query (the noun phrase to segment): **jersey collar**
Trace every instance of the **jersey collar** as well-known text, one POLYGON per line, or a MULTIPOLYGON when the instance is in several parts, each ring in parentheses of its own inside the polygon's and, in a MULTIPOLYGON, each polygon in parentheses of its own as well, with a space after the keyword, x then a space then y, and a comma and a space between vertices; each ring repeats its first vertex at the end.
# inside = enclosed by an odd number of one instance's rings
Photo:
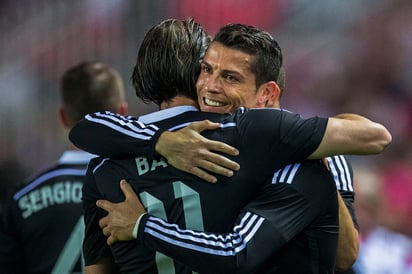
POLYGON ((176 106, 178 107, 173 107, 158 111, 145 115, 140 116, 138 119, 141 122, 148 124, 160 121, 171 117, 176 116, 185 112, 192 111, 199 111, 196 107, 190 106, 176 106))
POLYGON ((62 154, 62 155, 58 161, 59 164, 81 164, 85 163, 87 164, 91 159, 96 157, 96 155, 91 154, 84 151, 68 150, 62 154))

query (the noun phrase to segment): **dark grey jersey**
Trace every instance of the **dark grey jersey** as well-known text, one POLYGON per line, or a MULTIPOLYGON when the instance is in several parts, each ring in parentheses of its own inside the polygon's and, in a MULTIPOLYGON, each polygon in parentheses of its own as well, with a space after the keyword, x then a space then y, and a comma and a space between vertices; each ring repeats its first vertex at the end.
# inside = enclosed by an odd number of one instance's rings
POLYGON ((84 231, 84 225, 82 215, 81 193, 86 172, 87 163, 93 157, 89 153, 77 151, 66 151, 56 165, 41 173, 29 179, 8 198, 1 213, 0 228, 0 273, 80 273, 82 269, 81 247, 84 231))

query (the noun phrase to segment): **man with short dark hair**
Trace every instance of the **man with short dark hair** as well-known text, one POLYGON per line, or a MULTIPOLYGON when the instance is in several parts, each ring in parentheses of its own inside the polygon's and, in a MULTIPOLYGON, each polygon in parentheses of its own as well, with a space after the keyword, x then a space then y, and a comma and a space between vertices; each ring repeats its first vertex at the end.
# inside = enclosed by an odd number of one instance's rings
MULTIPOLYGON (((84 226, 82 214, 82 190, 87 165, 90 159, 95 156, 78 149, 72 145, 70 149, 65 151, 55 165, 30 177, 21 185, 16 188, 8 198, 1 213, 0 226, 0 273, 80 273, 84 269, 81 258, 81 248, 84 232, 84 226)), ((123 83, 119 73, 105 64, 98 62, 83 62, 67 70, 61 78, 61 106, 59 110, 60 122, 65 129, 71 129, 84 115, 98 111, 109 110, 125 115, 127 111, 123 83)))

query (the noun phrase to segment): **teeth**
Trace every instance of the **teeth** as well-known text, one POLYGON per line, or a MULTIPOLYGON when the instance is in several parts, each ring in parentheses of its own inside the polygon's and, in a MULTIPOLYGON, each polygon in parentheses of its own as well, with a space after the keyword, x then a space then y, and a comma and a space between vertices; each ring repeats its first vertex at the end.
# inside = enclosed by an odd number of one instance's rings
POLYGON ((207 105, 212 106, 219 107, 224 105, 223 103, 216 101, 210 100, 212 99, 205 98, 204 100, 207 105))

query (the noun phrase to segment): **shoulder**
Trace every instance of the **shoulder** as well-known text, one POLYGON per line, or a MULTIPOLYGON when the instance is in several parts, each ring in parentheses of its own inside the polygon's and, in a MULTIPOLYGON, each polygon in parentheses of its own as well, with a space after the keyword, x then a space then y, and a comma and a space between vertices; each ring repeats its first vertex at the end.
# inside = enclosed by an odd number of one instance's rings
POLYGON ((110 158, 106 157, 96 157, 92 159, 91 159, 88 165, 88 169, 93 169, 101 167, 104 163, 110 160, 110 158))
POLYGON ((234 113, 230 117, 237 127, 241 135, 251 136, 251 138, 258 138, 261 136, 273 136, 271 135, 279 136, 279 129, 283 123, 282 123, 284 111, 279 109, 252 109, 240 108, 234 113))
POLYGON ((23 196, 30 192, 43 186, 52 184, 58 181, 66 180, 70 178, 77 177, 85 177, 87 164, 68 165, 64 165, 56 164, 56 165, 34 174, 26 179, 13 190, 12 193, 13 200, 19 200, 23 196))
POLYGON ((100 157, 96 157, 91 160, 88 165, 89 172, 91 172, 94 174, 102 172, 109 172, 107 171, 115 172, 121 170, 132 167, 129 165, 134 165, 135 167, 136 161, 137 161, 142 158, 143 158, 147 161, 147 157, 135 157, 137 158, 131 157, 120 158, 100 157))
MULTIPOLYGON (((250 109, 242 107, 232 114, 237 119, 255 119, 263 117, 268 117, 281 119, 283 114, 285 113, 285 110, 281 109, 270 108, 266 108, 254 109, 255 108, 250 109)), ((293 114, 291 113, 290 113, 286 115, 293 114)))
POLYGON ((319 132, 323 133, 326 129, 328 118, 316 116, 305 118, 297 113, 291 112, 285 109, 266 108, 260 109, 251 109, 241 108, 233 114, 234 119, 244 126, 251 126, 261 129, 259 130, 271 129, 269 130, 278 129, 284 129, 288 131, 292 130, 296 132, 319 132))

